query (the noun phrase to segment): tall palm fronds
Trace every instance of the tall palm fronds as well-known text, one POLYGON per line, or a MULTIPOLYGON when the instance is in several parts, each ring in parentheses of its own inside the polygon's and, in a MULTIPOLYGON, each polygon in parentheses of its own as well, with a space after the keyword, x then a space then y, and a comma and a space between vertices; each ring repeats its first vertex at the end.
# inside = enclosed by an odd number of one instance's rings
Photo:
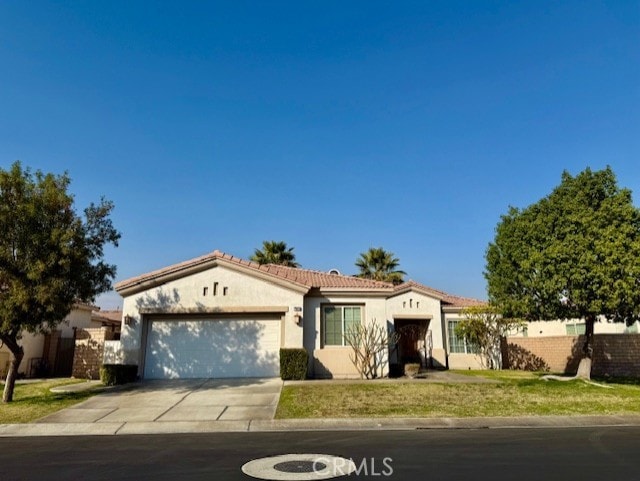
POLYGON ((253 255, 250 259, 259 264, 276 264, 291 267, 299 267, 299 264, 295 260, 295 255, 293 252, 294 247, 288 248, 286 242, 280 241, 263 241, 262 249, 256 249, 253 255))
POLYGON ((399 259, 395 257, 393 253, 385 251, 382 247, 377 248, 370 248, 367 252, 361 253, 355 264, 359 268, 360 272, 355 276, 363 278, 389 282, 396 284, 402 283, 405 273, 404 271, 398 269, 399 265, 399 259))

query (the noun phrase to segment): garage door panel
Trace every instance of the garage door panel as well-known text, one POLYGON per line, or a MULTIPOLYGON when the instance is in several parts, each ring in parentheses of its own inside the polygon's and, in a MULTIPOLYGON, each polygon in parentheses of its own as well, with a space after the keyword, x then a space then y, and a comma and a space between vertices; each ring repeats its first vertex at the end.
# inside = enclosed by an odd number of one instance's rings
POLYGON ((268 320, 200 320, 153 320, 149 327, 145 360, 145 378, 214 378, 237 377, 274 377, 279 375, 280 319, 268 320))

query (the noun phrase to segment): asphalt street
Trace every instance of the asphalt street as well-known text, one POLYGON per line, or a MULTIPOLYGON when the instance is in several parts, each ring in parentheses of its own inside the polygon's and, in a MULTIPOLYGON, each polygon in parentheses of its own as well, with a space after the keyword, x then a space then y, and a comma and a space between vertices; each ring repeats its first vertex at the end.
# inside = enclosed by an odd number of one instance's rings
POLYGON ((640 427, 592 427, 588 428, 524 429, 435 429, 408 431, 231 433, 73 437, 30 437, 0 438, 0 479, 4 481, 21 480, 243 480, 253 479, 241 472, 242 465, 254 459, 291 453, 322 454, 350 458, 359 470, 349 478, 499 481, 580 480, 616 481, 640 479, 640 427))

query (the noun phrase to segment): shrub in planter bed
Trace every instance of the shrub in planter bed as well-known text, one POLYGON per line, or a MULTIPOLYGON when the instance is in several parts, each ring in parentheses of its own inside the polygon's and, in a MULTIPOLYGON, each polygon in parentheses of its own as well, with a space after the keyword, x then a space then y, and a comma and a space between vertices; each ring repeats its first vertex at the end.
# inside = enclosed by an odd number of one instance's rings
POLYGON ((308 363, 308 354, 305 348, 280 348, 280 377, 284 380, 303 380, 306 378, 308 363))
POLYGON ((100 369, 100 379, 103 384, 109 386, 123 384, 136 381, 137 379, 138 365, 132 365, 104 364, 100 369))

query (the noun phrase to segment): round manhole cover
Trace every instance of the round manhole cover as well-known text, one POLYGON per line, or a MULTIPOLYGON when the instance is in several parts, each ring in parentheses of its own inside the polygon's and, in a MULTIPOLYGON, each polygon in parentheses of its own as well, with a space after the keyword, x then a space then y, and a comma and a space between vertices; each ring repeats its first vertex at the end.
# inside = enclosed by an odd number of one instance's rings
POLYGON ((287 461, 276 464, 273 467, 275 470, 288 473, 310 473, 316 471, 324 471, 327 467, 325 464, 319 461, 295 460, 293 461, 287 461))
POLYGON ((319 454, 287 454, 253 460, 242 466, 242 472, 257 479, 270 480, 294 481, 331 479, 347 475, 355 471, 356 467, 352 460, 331 455, 319 454))

